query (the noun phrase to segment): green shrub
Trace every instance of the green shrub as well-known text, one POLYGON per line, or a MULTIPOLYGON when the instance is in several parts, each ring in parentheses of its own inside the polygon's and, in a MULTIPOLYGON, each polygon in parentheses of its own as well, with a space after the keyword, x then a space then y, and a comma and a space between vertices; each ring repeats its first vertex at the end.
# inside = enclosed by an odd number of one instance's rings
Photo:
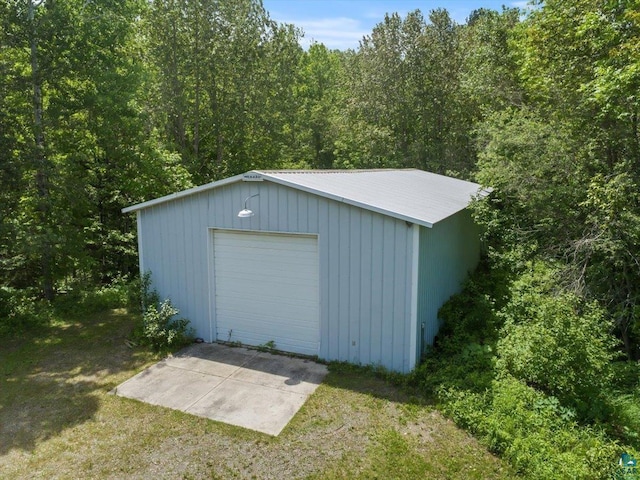
POLYGON ((610 404, 612 408, 611 421, 615 430, 612 432, 627 443, 633 445, 636 449, 640 450, 640 388, 633 392, 614 395, 610 400, 610 404))
POLYGON ((504 288, 505 277, 503 271, 490 270, 484 261, 478 268, 466 281, 461 292, 451 297, 439 310, 438 317, 443 321, 438 335, 439 343, 439 351, 454 354, 464 345, 473 343, 482 345, 495 343, 498 338, 499 329, 501 320, 495 313, 506 300, 508 291, 504 288))
POLYGON ((494 376, 493 367, 495 354, 493 348, 489 345, 481 345, 474 342, 460 346, 458 353, 444 353, 439 350, 434 351, 425 357, 424 361, 409 375, 408 384, 418 388, 425 394, 432 397, 440 387, 444 385, 476 392, 483 392, 489 387, 494 376))
POLYGON ((147 271, 142 275, 136 278, 129 283, 129 287, 127 291, 127 306, 132 313, 143 313, 146 305, 157 305, 161 302, 157 291, 151 288, 151 272, 147 271))
POLYGON ((517 265, 509 270, 506 256, 498 258, 502 265, 497 270, 481 269, 468 280, 462 293, 451 298, 439 313, 444 322, 439 341, 409 377, 410 383, 435 398, 443 411, 494 451, 510 462, 524 477, 533 479, 596 478, 611 478, 621 452, 637 445, 633 431, 640 431, 638 420, 639 370, 626 362, 613 370, 616 341, 610 332, 611 323, 602 309, 562 290, 557 281, 557 271, 549 263, 528 261, 517 252, 517 265), (624 449, 606 435, 612 433, 625 442, 624 449), (614 430, 608 426, 614 421, 614 430))
POLYGON ((151 281, 151 272, 146 272, 145 274, 129 283, 126 293, 126 300, 129 311, 141 314, 141 321, 137 323, 131 335, 133 341, 141 345, 149 346, 156 351, 171 350, 189 343, 193 340, 193 329, 189 327, 189 320, 182 318, 173 318, 181 312, 171 304, 169 298, 161 302, 157 291, 152 288, 151 281))
POLYGON ((142 323, 133 331, 133 336, 139 343, 150 346, 157 351, 176 348, 190 343, 194 335, 189 325, 189 320, 182 318, 173 318, 180 312, 172 305, 170 300, 166 299, 160 304, 158 291, 152 289, 151 272, 147 272, 138 279, 130 284, 128 291, 128 302, 129 308, 142 313, 142 323))
POLYGON ((142 313, 142 322, 135 327, 132 336, 134 341, 142 345, 148 345, 156 351, 172 349, 185 345, 193 340, 193 331, 189 326, 189 320, 182 318, 173 318, 180 312, 172 305, 170 299, 165 299, 161 304, 158 292, 151 287, 151 272, 146 272, 144 275, 130 283, 127 292, 127 303, 130 311, 142 313))
POLYGON ((7 287, 0 287, 0 336, 20 334, 24 332, 41 326, 49 322, 51 318, 51 310, 47 302, 39 298, 37 291, 34 289, 18 289, 7 287))
POLYGON ((574 295, 549 291, 548 278, 553 275, 553 270, 543 265, 537 265, 514 284, 512 299, 500 313, 504 320, 504 327, 497 348, 498 358, 496 363, 497 371, 501 374, 508 373, 532 386, 558 398, 564 403, 577 409, 581 416, 589 420, 602 419, 605 414, 604 394, 610 386, 613 376, 612 365, 616 340, 610 333, 610 324, 604 316, 604 311, 594 303, 586 303, 574 295))
POLYGON ((489 270, 486 263, 482 263, 474 273, 466 280, 462 292, 453 296, 440 308, 439 316, 444 322, 439 332, 437 345, 429 350, 421 363, 410 375, 408 380, 409 384, 419 388, 427 395, 433 395, 440 386, 446 385, 481 393, 490 386, 493 376, 495 353, 495 345, 499 337, 501 319, 496 314, 497 306, 505 303, 508 290, 504 287, 505 278, 504 271, 489 270))
POLYGON ((143 342, 149 345, 157 351, 169 348, 179 347, 191 342, 192 334, 188 320, 183 318, 173 319, 180 312, 172 306, 170 300, 167 299, 161 303, 158 308, 155 304, 148 305, 143 315, 142 328, 142 336, 143 342))
POLYGON ((560 404, 558 400, 528 386, 511 376, 505 376, 493 382, 490 389, 482 393, 475 393, 453 388, 442 388, 439 392, 443 410, 459 424, 472 432, 493 451, 509 461, 525 478, 536 479, 573 478, 577 479, 610 478, 619 452, 617 444, 608 440, 602 431, 593 428, 580 426, 572 419, 571 412, 560 404))
POLYGON ((124 278, 114 280, 110 285, 90 286, 78 284, 70 285, 68 289, 63 293, 59 293, 52 304, 54 310, 56 314, 68 316, 81 316, 118 308, 123 308, 127 306, 127 300, 131 282, 124 278))
POLYGON ((97 286, 82 284, 78 282, 67 284, 64 291, 58 292, 55 299, 50 302, 41 298, 40 293, 37 289, 18 289, 7 287, 0 287, 0 335, 15 335, 47 324, 57 317, 73 317, 77 318, 111 309, 126 307, 132 283, 124 279, 118 279, 107 285, 97 286))
POLYGON ((626 443, 640 451, 640 362, 622 361, 613 364, 615 374, 614 381, 614 389, 609 396, 609 401, 612 411, 610 420, 612 433, 626 443))

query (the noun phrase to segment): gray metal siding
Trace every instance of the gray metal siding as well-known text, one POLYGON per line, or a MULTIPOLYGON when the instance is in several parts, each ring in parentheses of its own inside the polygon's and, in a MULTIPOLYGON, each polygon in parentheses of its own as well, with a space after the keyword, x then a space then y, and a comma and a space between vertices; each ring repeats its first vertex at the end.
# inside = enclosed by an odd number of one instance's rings
POLYGON ((207 298, 207 246, 208 242, 207 231, 201 227, 206 216, 206 209, 185 199, 141 211, 141 223, 143 228, 142 243, 142 251, 145 271, 151 271, 154 286, 163 298, 169 297, 180 310, 182 316, 190 319, 200 336, 208 337, 208 302, 204 303, 200 299, 207 298))
POLYGON ((418 323, 425 323, 424 340, 425 345, 432 345, 439 328, 438 310, 452 295, 460 291, 462 284, 468 273, 476 267, 480 257, 480 244, 478 227, 474 223, 468 211, 464 210, 437 224, 431 230, 420 226, 418 298, 418 323))
POLYGON ((212 273, 210 260, 212 228, 317 234, 319 251, 320 317, 320 358, 366 364, 378 364, 393 370, 408 371, 413 352, 409 352, 410 338, 410 310, 412 230, 404 221, 287 187, 265 181, 261 182, 238 182, 169 201, 140 210, 141 240, 140 244, 145 269, 151 271, 154 284, 162 298, 169 297, 184 317, 189 318, 198 335, 209 341, 216 337, 210 333, 212 273), (261 195, 249 200, 248 207, 256 213, 254 217, 242 219, 236 217, 246 197, 256 193, 261 195))

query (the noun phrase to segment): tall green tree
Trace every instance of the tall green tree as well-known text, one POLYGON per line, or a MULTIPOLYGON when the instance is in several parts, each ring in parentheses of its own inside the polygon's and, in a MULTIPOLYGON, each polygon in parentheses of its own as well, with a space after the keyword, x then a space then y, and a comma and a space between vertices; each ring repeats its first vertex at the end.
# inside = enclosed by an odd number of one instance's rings
POLYGON ((614 329, 623 341, 627 355, 636 358, 640 356, 638 304, 640 297, 639 203, 636 193, 640 187, 640 131, 638 127, 640 74, 640 20, 637 1, 608 2, 586 0, 574 2, 546 1, 515 29, 511 45, 523 88, 523 105, 491 119, 485 126, 491 134, 484 146, 479 178, 485 183, 500 186, 495 198, 501 209, 494 218, 511 219, 524 235, 515 234, 511 246, 534 236, 537 254, 564 261, 566 269, 558 283, 606 306, 614 329))
POLYGON ((520 79, 516 55, 513 46, 516 28, 519 23, 520 10, 513 8, 509 8, 499 12, 487 9, 478 9, 471 13, 461 34, 460 44, 461 54, 461 75, 458 94, 466 99, 464 107, 473 118, 473 122, 481 122, 485 116, 509 108, 521 106, 524 100, 524 94, 520 79))
POLYGON ((11 115, 3 126, 4 140, 2 144, 5 172, 23 181, 17 183, 23 190, 7 204, 8 216, 3 219, 3 226, 14 238, 7 238, 3 253, 8 258, 3 264, 6 269, 3 276, 12 280, 16 285, 26 286, 38 283, 45 298, 53 298, 56 239, 59 229, 52 219, 53 195, 51 183, 55 168, 51 160, 46 133, 44 98, 49 80, 49 72, 52 62, 47 52, 52 36, 51 24, 55 14, 48 3, 27 1, 4 1, 1 10, 3 14, 2 60, 4 83, 3 102, 7 106, 6 114, 11 115))
POLYGON ((292 165, 303 165, 322 169, 333 168, 336 156, 337 116, 342 104, 343 59, 344 55, 339 51, 332 51, 320 43, 313 43, 300 59, 300 63, 297 67, 297 83, 294 90, 294 97, 298 111, 295 123, 292 127, 290 161, 292 165))
POLYGON ((253 168, 278 165, 281 149, 288 141, 289 127, 294 121, 296 109, 293 96, 297 67, 302 51, 298 43, 299 34, 291 25, 279 25, 270 20, 261 3, 254 0, 230 1, 198 0, 161 0, 153 3, 146 21, 147 48, 149 53, 147 60, 153 69, 155 98, 150 98, 150 111, 168 147, 177 151, 196 182, 201 183, 253 168))
POLYGON ((349 102, 346 106, 348 121, 342 128, 340 155, 345 158, 342 162, 345 166, 366 167, 397 166, 416 164, 416 159, 411 157, 410 152, 414 151, 416 143, 414 82, 411 77, 414 73, 405 59, 415 57, 412 51, 418 48, 419 39, 425 27, 424 19, 419 11, 411 12, 404 21, 398 14, 386 15, 384 21, 375 26, 371 35, 364 37, 358 50, 346 67, 346 86, 349 102))
POLYGON ((4 165, 21 191, 12 190, 9 215, 3 219, 3 283, 18 287, 39 285, 44 296, 49 299, 64 282, 78 278, 106 281, 118 275, 135 270, 135 239, 130 219, 122 216, 119 210, 125 205, 185 183, 180 172, 165 171, 167 157, 146 133, 145 122, 139 103, 144 72, 136 42, 137 20, 147 4, 136 0, 109 3, 101 2, 10 1, 2 2, 4 32, 0 63, 6 74, 3 83, 3 100, 12 116, 3 132, 2 155, 7 161, 4 165))
POLYGON ((467 101, 460 93, 462 59, 460 44, 462 29, 451 18, 445 9, 430 11, 427 23, 420 11, 411 12, 403 19, 397 14, 387 15, 384 21, 376 26, 371 34, 362 40, 360 48, 346 66, 346 103, 347 122, 342 126, 338 152, 344 166, 370 167, 385 166, 421 168, 442 173, 449 172, 468 174, 476 161, 471 132, 472 120, 465 107, 467 101))
POLYGON ((24 44, 24 31, 20 26, 17 9, 9 2, 0 2, 0 77, 0 279, 4 282, 20 283, 20 268, 24 262, 24 254, 18 255, 15 248, 15 242, 19 225, 16 219, 21 197, 29 184, 26 174, 28 160, 27 155, 33 136, 28 136, 28 127, 31 111, 31 97, 27 77, 16 72, 15 65, 25 65, 29 62, 28 49, 14 48, 20 43, 24 44))
POLYGON ((461 36, 462 27, 454 22, 447 11, 443 9, 430 11, 429 20, 422 42, 424 73, 421 79, 421 87, 419 97, 422 107, 420 114, 421 135, 425 156, 420 166, 425 169, 443 172, 452 172, 465 173, 472 169, 475 162, 475 154, 470 133, 472 125, 467 104, 468 100, 460 95, 460 86, 462 62, 461 36))

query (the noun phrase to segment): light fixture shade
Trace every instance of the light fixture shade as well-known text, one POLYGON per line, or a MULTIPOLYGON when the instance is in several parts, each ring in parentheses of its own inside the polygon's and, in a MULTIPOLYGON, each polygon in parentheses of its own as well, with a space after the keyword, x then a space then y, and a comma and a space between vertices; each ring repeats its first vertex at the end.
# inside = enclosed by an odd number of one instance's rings
POLYGON ((259 193, 256 193, 245 198, 244 203, 244 208, 238 213, 238 217, 241 218, 246 218, 253 217, 255 213, 251 210, 247 208, 247 203, 251 198, 256 197, 260 195, 259 193))
POLYGON ((243 218, 253 217, 254 216, 254 212, 252 210, 248 209, 245 208, 238 213, 238 217, 243 218))

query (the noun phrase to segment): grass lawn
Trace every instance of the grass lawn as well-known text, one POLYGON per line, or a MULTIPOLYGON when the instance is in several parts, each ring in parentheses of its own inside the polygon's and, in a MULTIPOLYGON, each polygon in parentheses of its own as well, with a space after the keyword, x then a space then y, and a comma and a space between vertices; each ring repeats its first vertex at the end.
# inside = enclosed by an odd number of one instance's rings
POLYGON ((131 330, 134 319, 123 310, 114 310, 76 321, 59 322, 18 340, 3 340, 0 349, 0 478, 25 479, 133 478, 150 479, 304 478, 493 479, 514 478, 512 470, 428 404, 418 400, 365 370, 341 365, 331 366, 329 375, 283 432, 277 438, 108 394, 111 389, 158 359, 144 349, 130 349, 124 342, 131 330))

